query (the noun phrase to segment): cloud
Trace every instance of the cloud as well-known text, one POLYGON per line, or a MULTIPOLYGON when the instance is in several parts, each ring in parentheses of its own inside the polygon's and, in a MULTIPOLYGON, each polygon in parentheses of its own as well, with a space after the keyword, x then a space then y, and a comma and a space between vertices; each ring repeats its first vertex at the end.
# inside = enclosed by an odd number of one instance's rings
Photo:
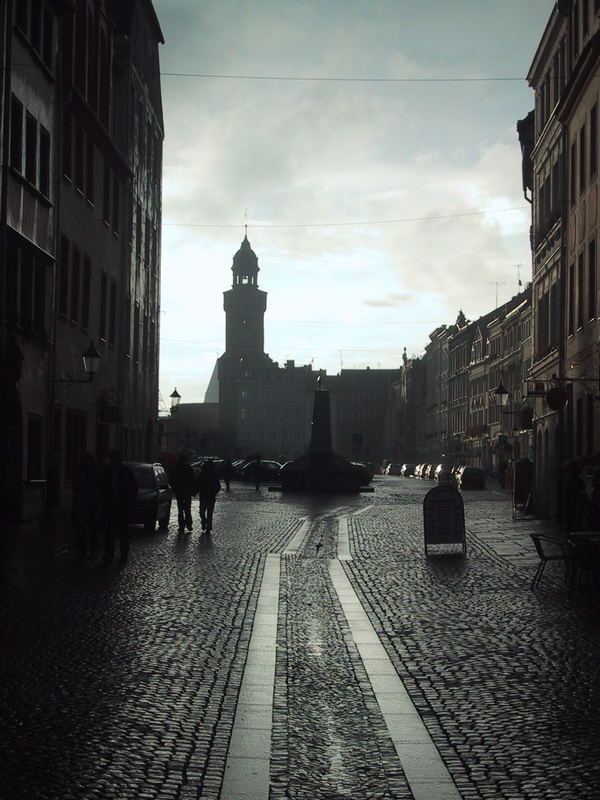
POLYGON ((367 299, 364 301, 364 305, 376 308, 395 308, 409 303, 412 299, 412 295, 406 293, 402 294, 396 293, 392 293, 377 299, 367 299))
MULTIPOLYGON (((473 319, 517 291, 517 263, 521 279, 528 278, 530 212, 522 196, 520 152, 514 124, 533 106, 533 95, 524 83, 329 83, 163 78, 166 127, 163 193, 162 298, 161 381, 187 385, 188 399, 201 399, 217 354, 224 349, 223 292, 231 286, 231 260, 244 234, 244 209, 248 209, 249 237, 259 259, 261 288, 267 291, 266 350, 278 358, 314 359, 314 365, 338 370, 342 351, 344 365, 397 364, 403 347, 418 353, 437 324, 453 322, 460 307, 473 319)), ((155 0, 166 42, 161 54, 163 71, 269 75, 447 77, 524 76, 553 3, 549 0, 505 0, 501 5, 429 0, 426 11, 417 4, 387 0, 329 0, 265 0, 251 5, 237 0, 155 0)))

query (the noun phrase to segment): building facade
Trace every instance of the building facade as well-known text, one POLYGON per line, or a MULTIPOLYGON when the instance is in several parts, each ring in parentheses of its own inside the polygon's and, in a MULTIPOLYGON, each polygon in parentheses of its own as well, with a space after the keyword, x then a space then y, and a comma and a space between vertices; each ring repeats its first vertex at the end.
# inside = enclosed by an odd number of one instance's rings
MULTIPOLYGON (((160 254, 161 158, 163 131, 157 48, 163 37, 150 0, 132 0, 115 4, 86 0, 71 3, 27 0, 8 0, 4 8, 2 137, 3 155, 1 225, 2 230, 1 363, 10 385, 4 425, 9 440, 18 507, 27 504, 29 494, 43 484, 49 506, 56 508, 71 485, 80 459, 87 450, 102 460, 110 447, 120 447, 126 456, 148 460, 156 455, 160 254), (80 359, 92 340, 101 356, 100 369, 92 382, 84 375, 80 359)), ((16 507, 9 515, 19 519, 23 508, 16 507)))

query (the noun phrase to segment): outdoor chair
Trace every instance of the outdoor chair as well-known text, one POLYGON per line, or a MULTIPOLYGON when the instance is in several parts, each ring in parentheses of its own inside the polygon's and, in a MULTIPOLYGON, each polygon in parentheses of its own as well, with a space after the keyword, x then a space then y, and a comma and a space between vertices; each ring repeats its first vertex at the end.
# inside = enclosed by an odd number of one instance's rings
POLYGON ((570 586, 571 582, 573 555, 574 557, 573 548, 565 537, 558 535, 539 533, 530 533, 540 560, 531 584, 531 589, 533 590, 538 587, 547 563, 551 561, 560 561, 564 562, 566 569, 567 585, 570 586))

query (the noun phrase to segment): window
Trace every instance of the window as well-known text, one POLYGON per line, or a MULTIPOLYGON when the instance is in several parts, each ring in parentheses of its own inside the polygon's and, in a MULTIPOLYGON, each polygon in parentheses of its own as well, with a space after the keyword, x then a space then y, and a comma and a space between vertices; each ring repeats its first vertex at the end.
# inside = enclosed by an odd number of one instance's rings
POLYGON ((74 38, 75 44, 75 66, 74 75, 76 84, 84 97, 86 90, 86 56, 87 34, 87 0, 77 0, 77 6, 75 16, 75 34, 74 38))
POLYGON ((116 175, 113 175, 113 198, 112 223, 113 231, 118 234, 120 229, 119 219, 120 213, 120 183, 116 175))
POLYGON ((75 122, 75 185, 82 193, 84 189, 84 134, 80 125, 75 122))
POLYGON ((80 320, 79 312, 80 300, 81 258, 79 250, 74 247, 72 251, 71 266, 71 282, 70 305, 70 318, 73 323, 77 324, 80 320))
POLYGON ((573 262, 569 266, 569 274, 568 281, 569 279, 568 298, 568 312, 567 316, 568 326, 568 334, 570 335, 574 333, 574 299, 575 285, 574 274, 575 270, 573 262))
POLYGON ((29 27, 29 3, 25 0, 25 2, 16 3, 15 16, 15 24, 23 34, 28 35, 29 27))
POLYGON ((90 293, 91 287, 91 261, 89 256, 84 256, 83 267, 81 306, 81 328, 86 332, 89 328, 90 293))
POLYGON ((588 244, 588 316, 591 320, 596 317, 597 298, 596 256, 596 241, 594 240, 588 244))
POLYGON ((49 197, 50 191, 50 134, 44 127, 40 125, 40 156, 39 179, 39 190, 44 196, 49 197))
POLYGON ((139 261, 141 256, 142 248, 142 212, 141 205, 138 201, 136 208, 136 255, 139 261))
POLYGON ((577 326, 582 327, 584 320, 584 252, 582 251, 579 255, 578 259, 577 280, 577 326))
POLYGON ((103 271, 101 275, 100 297, 99 314, 99 335, 102 340, 106 340, 106 320, 107 308, 108 280, 106 272, 103 271))
POLYGON ((37 181, 37 149, 38 145, 37 138, 37 120, 28 112, 26 113, 25 136, 25 177, 31 184, 36 185, 37 181))
POLYGON ((34 270, 33 277, 34 281, 33 290, 33 323, 35 331, 43 334, 45 330, 46 302, 46 266, 42 261, 36 260, 34 264, 34 270))
POLYGON ((13 95, 11 98, 11 127, 10 150, 10 165, 21 174, 22 170, 22 161, 23 155, 22 151, 23 145, 23 106, 17 98, 13 95))
POLYGON ((69 276, 69 240, 63 235, 61 238, 60 251, 59 274, 58 302, 59 312, 61 316, 66 317, 68 313, 68 298, 69 276))
POLYGON ((139 350, 140 328, 140 307, 136 302, 134 312, 134 319, 133 342, 133 357, 134 361, 139 362, 139 350))
POLYGON ((104 172, 103 197, 103 218, 106 223, 109 223, 110 219, 110 167, 105 163, 104 172))
POLYGON ((92 140, 88 138, 87 145, 86 176, 86 193, 87 199, 93 206, 94 202, 94 145, 92 140))
POLYGON ((48 68, 52 70, 54 61, 54 47, 53 43, 54 39, 53 35, 54 27, 54 17, 46 7, 44 7, 43 16, 43 27, 42 48, 41 53, 42 59, 48 68))
POLYGON ((63 129, 62 133, 63 137, 62 150, 62 157, 63 163, 62 167, 64 176, 70 179, 72 176, 72 118, 69 112, 65 110, 63 118, 63 129))
POLYGON ((595 451, 594 442, 595 437, 594 424, 594 399, 592 395, 588 393, 587 398, 587 453, 591 454, 595 451))
POLYGON ((30 253, 21 249, 20 256, 20 298, 19 321, 22 327, 27 331, 31 330, 33 322, 33 298, 34 294, 33 265, 33 259, 30 253))
POLYGON ((590 154, 589 158, 590 164, 590 176, 594 176, 597 171, 598 143, 597 107, 597 104, 594 104, 590 112, 590 154))
POLYGON ((576 144, 574 141, 571 146, 570 157, 570 201, 571 205, 575 205, 576 193, 576 167, 577 161, 576 144))
POLYGON ((6 283, 6 319, 8 324, 14 325, 18 324, 19 314, 19 304, 18 300, 19 294, 19 269, 18 250, 16 247, 9 244, 7 250, 6 283))
POLYGON ((116 328, 117 298, 117 285, 115 280, 110 280, 110 298, 109 313, 108 336, 109 343, 114 346, 115 342, 116 328))
POLYGON ((586 182, 586 127, 584 123, 579 132, 579 190, 581 194, 585 190, 586 182))

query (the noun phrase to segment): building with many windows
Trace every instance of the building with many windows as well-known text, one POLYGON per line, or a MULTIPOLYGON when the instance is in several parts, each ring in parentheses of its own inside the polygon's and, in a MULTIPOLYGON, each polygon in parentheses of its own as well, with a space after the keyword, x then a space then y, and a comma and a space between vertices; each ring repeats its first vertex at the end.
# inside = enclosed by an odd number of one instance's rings
POLYGON ((91 0, 67 3, 50 0, 10 0, 2 5, 3 88, 0 125, 3 159, 0 217, 2 275, 0 295, 0 368, 7 384, 2 425, 10 454, 8 469, 14 506, 9 515, 18 519, 23 502, 45 480, 49 505, 56 506, 64 489, 69 488, 81 457, 88 450, 102 460, 110 447, 120 447, 127 457, 155 457, 157 408, 162 122, 157 45, 164 40, 150 0, 127 0, 112 4, 91 0), (100 368, 92 382, 84 375, 80 359, 92 340, 101 356, 100 368))

